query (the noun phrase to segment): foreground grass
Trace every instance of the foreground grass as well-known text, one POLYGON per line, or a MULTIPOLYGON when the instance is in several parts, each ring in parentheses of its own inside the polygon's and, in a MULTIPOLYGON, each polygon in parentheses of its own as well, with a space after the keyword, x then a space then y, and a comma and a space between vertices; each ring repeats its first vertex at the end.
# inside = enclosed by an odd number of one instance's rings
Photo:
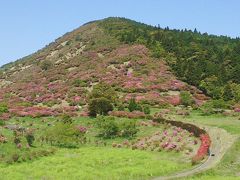
POLYGON ((150 177, 170 174, 191 167, 190 164, 174 161, 174 157, 178 154, 172 155, 172 159, 171 159, 168 152, 161 152, 159 153, 125 149, 115 149, 108 147, 84 147, 77 149, 60 149, 55 155, 47 157, 41 158, 35 161, 11 165, 0 165, 0 169, 1 179, 5 180, 6 179, 82 179, 86 180, 95 179, 124 179, 122 180, 131 179, 149 179, 150 177))

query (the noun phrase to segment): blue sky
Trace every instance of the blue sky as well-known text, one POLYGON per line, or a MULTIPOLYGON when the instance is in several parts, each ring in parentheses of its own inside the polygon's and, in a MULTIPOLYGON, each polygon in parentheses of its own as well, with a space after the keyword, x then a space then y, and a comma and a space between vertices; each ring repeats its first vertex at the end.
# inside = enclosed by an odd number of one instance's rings
POLYGON ((118 0, 59 0, 41 0, 37 1, 31 0, 2 0, 0 3, 0 65, 4 64, 30 54, 43 47, 65 33, 70 31, 89 21, 100 19, 111 16, 115 16, 126 17, 138 21, 153 25, 160 24, 161 27, 169 26, 171 28, 182 29, 186 28, 191 29, 197 28, 199 31, 219 35, 227 35, 233 37, 240 36, 240 13, 239 9, 240 5, 240 0, 118 0))

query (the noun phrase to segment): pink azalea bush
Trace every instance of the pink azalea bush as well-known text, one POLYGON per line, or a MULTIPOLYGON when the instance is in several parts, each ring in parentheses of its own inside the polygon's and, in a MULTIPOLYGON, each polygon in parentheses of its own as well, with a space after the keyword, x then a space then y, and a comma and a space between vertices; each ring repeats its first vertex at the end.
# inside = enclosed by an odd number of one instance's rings
POLYGON ((202 134, 200 137, 201 143, 200 148, 199 148, 197 153, 192 159, 192 163, 195 164, 199 162, 203 159, 204 159, 205 156, 207 156, 211 143, 211 142, 210 138, 208 134, 202 134))
POLYGON ((122 117, 126 117, 131 119, 132 118, 145 118, 145 116, 144 112, 136 111, 131 112, 121 111, 113 111, 109 112, 110 117, 111 116, 122 117))

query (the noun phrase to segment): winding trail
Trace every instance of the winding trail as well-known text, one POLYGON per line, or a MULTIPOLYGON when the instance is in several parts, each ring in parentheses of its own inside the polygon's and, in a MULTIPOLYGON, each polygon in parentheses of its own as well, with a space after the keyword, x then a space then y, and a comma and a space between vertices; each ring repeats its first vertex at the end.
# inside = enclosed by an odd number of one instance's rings
POLYGON ((153 180, 163 180, 176 179, 194 175, 212 168, 216 166, 221 160, 224 155, 234 142, 235 141, 237 137, 230 134, 226 131, 223 129, 215 127, 204 126, 196 123, 193 123, 196 125, 206 130, 208 133, 211 139, 211 143, 210 152, 211 154, 204 162, 197 166, 191 169, 185 171, 179 172, 175 174, 167 176, 163 176, 154 178, 153 180))

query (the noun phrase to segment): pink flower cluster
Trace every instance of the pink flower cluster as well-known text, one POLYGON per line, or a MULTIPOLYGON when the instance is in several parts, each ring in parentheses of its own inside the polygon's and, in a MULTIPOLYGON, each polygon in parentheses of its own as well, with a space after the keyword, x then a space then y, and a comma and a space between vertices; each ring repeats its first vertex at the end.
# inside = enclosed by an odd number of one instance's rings
POLYGON ((172 96, 166 96, 165 99, 168 103, 174 105, 174 106, 179 105, 181 104, 181 100, 179 95, 176 95, 172 96))
MULTIPOLYGON (((157 132, 150 136, 140 138, 133 142, 125 141, 122 143, 113 143, 112 146, 115 147, 119 148, 124 147, 135 149, 143 150, 160 151, 164 150, 169 151, 175 151, 177 152, 187 150, 190 148, 189 145, 196 145, 194 144, 189 144, 190 140, 192 140, 193 139, 189 137, 189 132, 186 131, 181 128, 175 127, 170 127, 170 129, 161 131, 157 131, 157 132)), ((149 126, 151 123, 151 121, 143 121, 139 123, 141 124, 139 125, 145 126, 149 126)))
POLYGON ((234 105, 233 110, 234 108, 234 112, 240 112, 240 104, 235 104, 237 105, 234 105))
POLYGON ((126 117, 131 119, 132 118, 145 118, 145 114, 143 112, 137 111, 130 112, 122 111, 112 111, 108 113, 110 114, 108 115, 119 117, 126 117))
POLYGON ((9 120, 11 118, 11 114, 9 113, 2 113, 0 116, 0 120, 9 120))
POLYGON ((17 116, 23 117, 28 116, 33 117, 50 116, 56 115, 54 111, 52 109, 44 107, 18 107, 10 109, 9 108, 9 112, 12 114, 13 114, 17 116))
POLYGON ((76 128, 81 134, 85 134, 87 132, 87 128, 83 126, 76 126, 76 128))

